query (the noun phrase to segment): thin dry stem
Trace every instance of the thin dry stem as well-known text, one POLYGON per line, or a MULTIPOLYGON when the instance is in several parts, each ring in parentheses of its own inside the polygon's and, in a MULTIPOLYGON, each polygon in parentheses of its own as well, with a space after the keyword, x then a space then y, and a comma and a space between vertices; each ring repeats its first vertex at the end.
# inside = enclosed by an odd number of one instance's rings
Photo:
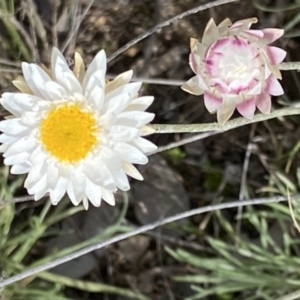
POLYGON ((221 133, 222 132, 215 131, 217 132, 211 132, 203 133, 191 136, 180 140, 176 142, 169 143, 168 145, 158 147, 155 151, 152 152, 148 155, 152 155, 158 153, 175 148, 181 146, 194 142, 199 140, 204 139, 211 136, 221 133))
MULTIPOLYGON (((196 215, 219 210, 240 207, 238 206, 257 205, 262 205, 262 204, 287 201, 287 197, 282 196, 280 197, 266 198, 254 199, 246 201, 237 201, 208 206, 195 209, 166 218, 140 227, 128 232, 121 234, 102 242, 84 248, 75 252, 37 267, 32 268, 28 270, 13 276, 0 282, 0 289, 6 286, 26 278, 55 267, 64 263, 72 260, 82 256, 96 250, 100 249, 112 244, 151 230, 164 225, 186 218, 196 215)), ((300 194, 290 197, 295 200, 300 198, 300 194)))
MULTIPOLYGON (((181 86, 187 81, 182 80, 170 79, 160 78, 156 78, 138 77, 133 77, 131 81, 136 81, 145 83, 149 84, 158 85, 179 86, 181 86)), ((107 74, 106 73, 106 77, 109 79, 113 79, 118 75, 107 74)))
POLYGON ((107 62, 109 62, 128 49, 137 43, 146 38, 157 31, 165 27, 178 20, 190 15, 195 14, 200 11, 201 11, 225 4, 226 4, 239 1, 240 0, 218 0, 213 2, 198 6, 192 9, 175 16, 171 18, 166 21, 155 26, 144 33, 143 33, 119 49, 114 53, 107 59, 107 62))

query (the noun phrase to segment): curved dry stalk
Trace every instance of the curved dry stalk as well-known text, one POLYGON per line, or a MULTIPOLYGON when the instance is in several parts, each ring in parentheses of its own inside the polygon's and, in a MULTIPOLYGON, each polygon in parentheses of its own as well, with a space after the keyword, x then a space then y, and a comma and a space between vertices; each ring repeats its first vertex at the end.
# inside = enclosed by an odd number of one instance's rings
POLYGON ((143 33, 131 41, 120 48, 107 59, 107 62, 109 62, 128 49, 137 43, 146 38, 155 32, 167 26, 176 21, 185 17, 210 8, 234 2, 241 1, 239 0, 218 0, 213 2, 198 6, 194 8, 175 16, 162 23, 158 24, 158 25, 153 27, 144 33, 143 33))
MULTIPOLYGON (((266 198, 261 198, 244 201, 237 201, 207 206, 191 210, 154 222, 140 227, 128 232, 118 235, 105 241, 100 242, 96 244, 82 249, 70 254, 47 263, 40 266, 29 269, 28 270, 13 276, 7 279, 0 281, 0 289, 6 286, 31 276, 33 276, 40 272, 45 271, 94 251, 105 247, 112 244, 126 239, 131 237, 154 229, 161 226, 186 218, 196 215, 219 210, 234 208, 241 206, 254 205, 262 205, 262 204, 287 201, 287 197, 283 196, 278 197, 266 198)), ((300 193, 291 197, 292 201, 300 198, 300 193)))
POLYGON ((156 131, 153 133, 192 133, 214 131, 223 132, 246 125, 276 118, 281 117, 300 114, 300 107, 293 106, 295 107, 289 107, 275 110, 268 115, 260 114, 255 115, 251 120, 242 117, 233 119, 229 121, 225 124, 221 125, 217 123, 189 124, 153 124, 149 125, 156 131))

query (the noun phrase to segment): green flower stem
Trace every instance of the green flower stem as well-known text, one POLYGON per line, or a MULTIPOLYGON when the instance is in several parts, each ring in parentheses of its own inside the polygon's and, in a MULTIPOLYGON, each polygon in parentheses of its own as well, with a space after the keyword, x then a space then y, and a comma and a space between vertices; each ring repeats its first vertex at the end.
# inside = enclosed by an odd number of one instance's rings
POLYGON ((292 115, 296 115, 300 114, 300 107, 288 107, 286 108, 279 109, 272 111, 269 115, 259 114, 256 115, 250 120, 242 117, 230 120, 226 124, 222 125, 215 123, 191 124, 154 124, 150 125, 155 131, 155 133, 195 133, 213 131, 218 131, 223 132, 249 124, 286 116, 292 115))
POLYGON ((299 71, 300 69, 300 62, 298 61, 294 62, 284 62, 280 64, 279 65, 279 69, 285 71, 295 70, 299 71))

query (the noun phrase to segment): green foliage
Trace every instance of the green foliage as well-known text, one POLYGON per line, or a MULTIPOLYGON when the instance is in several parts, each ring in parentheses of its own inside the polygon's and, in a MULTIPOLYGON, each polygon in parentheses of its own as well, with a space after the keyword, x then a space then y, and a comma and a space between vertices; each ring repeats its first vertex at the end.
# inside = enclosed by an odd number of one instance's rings
MULTIPOLYGON (((45 257, 35 261, 28 265, 24 266, 24 259, 30 252, 39 240, 47 236, 48 232, 59 234, 59 232, 54 232, 51 226, 64 219, 75 214, 83 209, 83 206, 75 207, 67 207, 69 201, 61 201, 53 210, 49 201, 44 203, 39 215, 32 215, 29 219, 24 222, 16 222, 13 227, 12 224, 16 211, 14 203, 3 203, 0 212, 0 264, 3 268, 3 272, 2 276, 6 278, 15 274, 22 272, 25 268, 37 266, 47 263, 57 258, 64 256, 81 248, 109 238, 117 232, 125 230, 121 224, 127 210, 127 202, 125 201, 122 211, 117 222, 99 234, 72 247, 60 250, 56 253, 51 253, 45 257)), ((10 285, 0 292, 0 296, 4 299, 16 300, 21 299, 48 299, 65 300, 70 299, 63 296, 63 290, 67 286, 90 292, 108 293, 112 294, 121 295, 130 299, 141 299, 147 300, 147 298, 128 289, 121 288, 104 284, 74 279, 47 272, 41 272, 34 278, 29 278, 24 280, 20 283, 10 285)), ((1 194, 3 199, 11 199, 17 188, 22 184, 22 180, 18 179, 8 185, 8 168, 2 168, 0 171, 0 180, 1 194)))
MULTIPOLYGON (((174 277, 174 281, 189 282, 196 294, 186 300, 201 299, 213 294, 218 299, 273 300, 293 292, 300 288, 300 281, 299 266, 300 262, 299 251, 299 242, 296 231, 290 229, 290 210, 285 204, 274 203, 258 211, 248 206, 242 218, 243 223, 251 226, 258 238, 252 239, 246 236, 240 237, 231 223, 223 216, 221 212, 217 212, 217 218, 227 236, 226 240, 207 236, 206 240, 216 253, 213 257, 190 253, 182 249, 173 250, 167 247, 165 249, 174 259, 192 266, 198 270, 195 274, 179 276, 174 277), (271 228, 275 225, 276 230, 271 228)), ((300 221, 300 211, 295 207, 296 218, 300 221)))
POLYGON ((172 165, 177 166, 175 165, 180 165, 182 161, 185 156, 184 152, 178 147, 174 148, 173 148, 164 152, 164 156, 165 155, 167 159, 169 159, 172 165))

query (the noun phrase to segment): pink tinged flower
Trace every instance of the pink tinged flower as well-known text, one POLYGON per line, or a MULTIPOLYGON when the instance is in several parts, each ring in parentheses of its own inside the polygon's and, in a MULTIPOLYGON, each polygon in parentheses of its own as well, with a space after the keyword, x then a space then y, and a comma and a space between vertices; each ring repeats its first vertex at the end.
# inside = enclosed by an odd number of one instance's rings
POLYGON ((232 115, 235 109, 245 118, 252 119, 257 108, 264 114, 269 114, 271 110, 271 96, 278 96, 283 94, 284 92, 278 80, 281 76, 278 66, 285 58, 286 52, 280 48, 268 45, 283 35, 283 29, 270 28, 259 30, 250 29, 251 25, 257 22, 256 17, 238 21, 232 24, 230 20, 226 19, 217 26, 212 18, 208 23, 203 34, 202 43, 192 38, 190 46, 191 50, 189 59, 191 68, 196 75, 186 82, 181 88, 187 92, 196 95, 200 95, 204 94, 204 104, 210 113, 216 112, 219 124, 225 124, 232 115))

